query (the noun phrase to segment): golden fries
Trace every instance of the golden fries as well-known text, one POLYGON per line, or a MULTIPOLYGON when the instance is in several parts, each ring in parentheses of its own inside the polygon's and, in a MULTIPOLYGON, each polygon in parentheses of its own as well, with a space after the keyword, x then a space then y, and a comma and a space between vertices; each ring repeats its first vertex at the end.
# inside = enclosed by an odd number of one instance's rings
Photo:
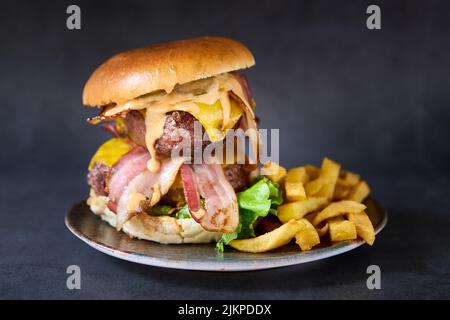
POLYGON ((303 184, 309 180, 309 177, 304 167, 294 168, 289 170, 285 179, 285 185, 284 183, 286 193, 286 197, 288 201, 295 201, 302 200, 306 199, 306 193, 303 184))
POLYGON ((355 185, 360 181, 360 177, 358 174, 348 171, 341 171, 339 177, 338 182, 341 182, 339 183, 344 184, 351 187, 355 185))
POLYGON ((263 235, 254 238, 239 240, 234 240, 229 243, 230 246, 240 251, 253 253, 257 253, 266 252, 282 246, 290 242, 292 239, 298 232, 307 227, 304 221, 291 220, 274 230, 263 235))
POLYGON ((352 213, 357 213, 361 212, 366 209, 366 206, 360 203, 354 201, 345 200, 336 202, 330 204, 317 215, 313 220, 313 225, 316 226, 325 220, 333 218, 338 216, 347 214, 352 213))
POLYGON ((351 189, 351 187, 346 186, 340 183, 339 179, 338 181, 333 194, 333 200, 341 200, 345 199, 349 196, 351 189))
POLYGON ((234 240, 228 244, 239 251, 250 252, 266 252, 287 244, 294 238, 301 251, 306 251, 321 243, 321 239, 325 237, 333 242, 351 240, 360 238, 370 245, 374 244, 375 236, 374 227, 365 211, 366 207, 362 202, 370 193, 370 189, 367 183, 357 174, 349 171, 341 170, 341 165, 327 158, 323 158, 321 167, 306 165, 288 170, 275 163, 270 161, 264 164, 261 172, 271 180, 280 184, 284 191, 284 204, 278 206, 278 218, 283 224, 275 230, 254 238, 234 240))
POLYGON ((339 241, 352 240, 357 238, 357 234, 355 224, 351 221, 345 220, 340 217, 329 220, 329 232, 331 241, 339 241))
POLYGON ((298 181, 302 183, 309 181, 309 176, 305 167, 297 167, 288 170, 286 180, 298 181))
POLYGON ((323 184, 322 180, 319 178, 316 179, 308 182, 307 182, 304 187, 307 195, 307 197, 313 197, 317 195, 321 189, 323 184))
POLYGON ((340 168, 339 164, 325 157, 323 160, 319 178, 322 182, 322 185, 320 189, 316 194, 316 196, 325 197, 331 200, 333 195, 334 190, 339 174, 340 168))
POLYGON ((276 163, 271 161, 267 161, 263 166, 261 170, 261 173, 265 175, 266 177, 275 182, 280 183, 286 175, 286 170, 285 168, 280 166, 276 163))
POLYGON ((309 221, 305 219, 302 219, 297 221, 305 223, 305 227, 301 230, 295 235, 296 241, 296 242, 300 247, 302 251, 305 251, 310 250, 316 245, 320 243, 320 239, 318 233, 314 227, 309 221))
POLYGON ((307 214, 320 209, 328 203, 328 200, 325 198, 308 198, 308 199, 300 201, 293 202, 279 206, 278 209, 278 217, 281 222, 285 223, 292 219, 301 219, 307 214))
POLYGON ((329 223, 327 223, 321 228, 316 229, 320 237, 322 237, 327 234, 327 233, 329 229, 329 223))
POLYGON ((308 175, 310 180, 314 180, 318 178, 320 173, 320 168, 317 167, 312 165, 305 165, 304 167, 308 175))
POLYGON ((355 213, 349 213, 347 216, 348 220, 354 223, 356 228, 356 231, 359 237, 360 237, 368 243, 366 244, 373 245, 375 238, 375 234, 373 226, 369 218, 366 213, 367 212, 361 211, 363 212, 355 213))
POLYGON ((370 189, 368 185, 365 181, 361 181, 353 187, 348 197, 348 200, 350 200, 358 202, 363 202, 365 198, 369 195, 370 191, 370 189))

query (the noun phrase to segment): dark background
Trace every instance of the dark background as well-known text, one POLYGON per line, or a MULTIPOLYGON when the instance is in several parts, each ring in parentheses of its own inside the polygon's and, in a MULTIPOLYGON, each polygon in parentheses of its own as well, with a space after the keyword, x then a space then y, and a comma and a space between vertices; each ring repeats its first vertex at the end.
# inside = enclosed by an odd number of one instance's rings
POLYGON ((0 298, 233 298, 237 299, 306 298, 450 298, 450 184, 450 76, 450 6, 441 1, 165 1, 28 1, 3 1, 0 10, 0 131, 2 140, 0 166, 0 298), (362 174, 372 186, 374 196, 389 209, 390 221, 372 248, 366 246, 340 256, 304 265, 266 271, 225 274, 169 270, 132 264, 98 253, 75 238, 64 226, 64 215, 71 205, 87 196, 86 167, 91 155, 107 136, 100 128, 90 126, 83 120, 96 112, 81 106, 81 94, 84 83, 95 68, 114 53, 133 47, 202 35, 223 35, 241 40, 254 52, 257 66, 247 71, 263 128, 280 128, 280 162, 288 167, 306 163, 318 164, 325 155, 362 174), (66 290, 66 266, 76 264, 82 268, 82 291, 66 290), (382 290, 369 291, 366 287, 366 267, 371 264, 380 265, 382 272, 382 290), (366 28, 366 7, 377 3, 382 9, 382 30, 371 31, 366 28), (78 3, 82 12, 82 30, 66 30, 66 6, 78 3))

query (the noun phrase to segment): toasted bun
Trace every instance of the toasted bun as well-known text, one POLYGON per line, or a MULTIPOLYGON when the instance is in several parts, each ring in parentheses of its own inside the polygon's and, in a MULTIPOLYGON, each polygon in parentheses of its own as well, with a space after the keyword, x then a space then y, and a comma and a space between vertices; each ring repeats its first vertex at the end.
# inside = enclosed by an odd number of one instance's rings
MULTIPOLYGON (((172 217, 164 216, 151 216, 144 213, 140 213, 124 223, 122 231, 132 237, 140 239, 148 240, 164 244, 199 243, 207 243, 216 241, 220 238, 221 234, 204 230, 194 219, 176 219, 172 217)), ((104 196, 98 196, 91 190, 90 196, 87 202, 93 213, 99 216, 113 227, 116 227, 116 214, 109 210, 106 205, 108 198, 104 196)))
POLYGON ((159 90, 171 91, 176 84, 182 84, 192 81, 206 78, 220 74, 250 67, 255 63, 253 55, 241 42, 222 37, 203 37, 150 46, 144 48, 131 50, 120 53, 112 57, 95 70, 85 85, 83 93, 83 105, 98 107, 114 103, 119 104, 148 93, 159 90))

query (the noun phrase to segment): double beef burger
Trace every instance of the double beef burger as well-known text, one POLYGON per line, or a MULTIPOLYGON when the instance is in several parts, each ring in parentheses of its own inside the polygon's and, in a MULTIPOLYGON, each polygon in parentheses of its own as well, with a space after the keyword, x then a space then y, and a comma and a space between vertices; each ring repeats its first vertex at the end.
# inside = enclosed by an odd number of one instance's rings
POLYGON ((253 146, 258 144, 257 126, 253 111, 254 103, 245 77, 236 71, 254 65, 254 59, 250 51, 240 42, 220 37, 205 37, 151 46, 128 51, 115 55, 95 70, 84 87, 83 102, 86 106, 102 108, 99 115, 89 119, 89 123, 99 123, 114 136, 102 145, 94 155, 89 165, 88 181, 91 191, 87 202, 92 211, 117 229, 133 237, 164 243, 198 243, 216 241, 222 234, 234 232, 239 225, 239 211, 236 193, 249 187, 250 177, 255 171, 255 165, 223 161, 213 153, 209 161, 194 159, 196 154, 203 155, 207 149, 223 141, 230 130, 240 128, 255 133, 249 137, 253 146))

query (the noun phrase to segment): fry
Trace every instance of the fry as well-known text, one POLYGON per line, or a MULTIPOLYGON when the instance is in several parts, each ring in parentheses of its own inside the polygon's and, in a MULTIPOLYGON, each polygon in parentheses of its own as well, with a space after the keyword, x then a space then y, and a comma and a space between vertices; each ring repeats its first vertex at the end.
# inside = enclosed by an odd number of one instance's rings
POLYGON ((285 184, 286 196, 288 201, 295 201, 302 200, 306 199, 306 193, 303 184, 309 180, 309 178, 305 168, 303 167, 294 168, 289 170, 285 179, 285 184))
POLYGON ((358 236, 362 238, 368 244, 372 246, 375 240, 375 234, 373 226, 369 218, 366 213, 367 212, 361 211, 363 212, 355 213, 349 213, 347 216, 348 220, 353 222, 355 225, 358 236))
POLYGON ((295 235, 304 228, 306 228, 306 223, 303 221, 290 220, 290 221, 274 230, 263 235, 254 238, 239 240, 234 240, 229 243, 230 246, 240 251, 246 252, 257 253, 269 251, 275 249, 284 245, 290 242, 295 235))
POLYGON ((313 220, 313 225, 316 226, 325 220, 338 216, 351 213, 357 213, 361 212, 366 209, 366 206, 360 203, 354 201, 345 200, 336 202, 330 204, 317 215, 313 220))
POLYGON ((313 180, 318 178, 320 173, 320 168, 317 167, 312 165, 305 165, 304 167, 308 175, 310 180, 313 180))
POLYGON ((293 202, 282 205, 278 207, 278 217, 281 222, 285 223, 292 219, 301 219, 307 214, 313 211, 320 209, 328 203, 328 200, 325 198, 310 198, 300 201, 293 202))
POLYGON ((344 171, 342 169, 337 180, 335 188, 333 195, 333 200, 342 200, 348 198, 351 190, 360 180, 360 176, 358 174, 348 171, 344 171))
POLYGON ((267 161, 263 166, 261 170, 261 174, 263 174, 268 178, 273 181, 279 183, 286 175, 286 170, 285 168, 280 166, 276 163, 271 161, 267 161))
POLYGON ((347 186, 353 186, 357 184, 360 180, 360 176, 358 174, 348 171, 341 171, 339 177, 338 182, 347 186))
POLYGON ((360 181, 358 184, 353 187, 348 197, 348 200, 350 200, 358 202, 363 202, 366 197, 370 194, 370 189, 368 185, 365 181, 360 181))
POLYGON ((338 179, 333 195, 333 200, 342 200, 348 197, 350 193, 351 189, 351 187, 350 186, 346 186, 338 181, 341 179, 338 179))
POLYGON ((301 250, 304 251, 310 250, 316 245, 320 243, 320 239, 318 233, 314 227, 309 221, 305 219, 300 219, 302 220, 297 220, 304 223, 305 225, 306 226, 295 235, 296 241, 296 242, 300 247, 301 250))
POLYGON ((297 201, 306 199, 306 193, 303 184, 300 182, 285 181, 285 183, 286 197, 288 201, 297 201))
POLYGON ((330 237, 331 241, 339 241, 352 240, 357 238, 357 234, 356 230, 355 225, 352 221, 340 219, 342 217, 337 217, 329 221, 329 229, 330 237))
POLYGON ((319 237, 323 237, 328 232, 329 228, 329 223, 327 223, 321 228, 316 229, 318 233, 319 237))
POLYGON ((307 197, 312 197, 318 194, 322 187, 322 180, 319 178, 316 179, 311 181, 307 182, 304 187, 307 195, 307 197))
POLYGON ((299 181, 303 183, 305 183, 309 181, 309 176, 305 167, 297 167, 288 170, 286 180, 299 181))
POLYGON ((334 190, 339 174, 340 168, 339 164, 325 157, 323 160, 319 178, 322 182, 322 186, 316 195, 320 197, 325 197, 329 199, 333 197, 334 190))
POLYGON ((311 224, 313 220, 318 213, 319 212, 311 212, 313 213, 306 214, 303 218, 307 220, 308 220, 311 224))

